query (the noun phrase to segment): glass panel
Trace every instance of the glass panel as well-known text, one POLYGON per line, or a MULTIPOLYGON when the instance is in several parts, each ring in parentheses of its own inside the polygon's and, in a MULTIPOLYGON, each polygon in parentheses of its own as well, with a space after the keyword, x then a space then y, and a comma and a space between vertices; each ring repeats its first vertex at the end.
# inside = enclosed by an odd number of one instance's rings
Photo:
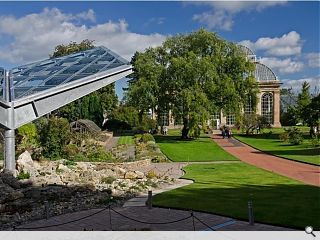
POLYGON ((229 114, 227 115, 226 124, 229 125, 234 125, 236 123, 235 114, 229 114))
MULTIPOLYGON (((25 94, 29 95, 33 93, 37 92, 69 82, 81 79, 101 71, 124 65, 129 63, 103 47, 97 47, 97 48, 88 50, 83 52, 71 55, 42 61, 17 67, 12 70, 13 80, 16 98, 24 96, 25 94), (110 66, 109 65, 111 61, 115 61, 110 66), (76 74, 77 72, 83 70, 83 72, 76 74)), ((3 92, 1 86, 0 98, 3 92)))
POLYGON ((272 93, 266 93, 262 95, 261 105, 262 111, 262 116, 264 116, 269 124, 273 124, 273 97, 272 93))

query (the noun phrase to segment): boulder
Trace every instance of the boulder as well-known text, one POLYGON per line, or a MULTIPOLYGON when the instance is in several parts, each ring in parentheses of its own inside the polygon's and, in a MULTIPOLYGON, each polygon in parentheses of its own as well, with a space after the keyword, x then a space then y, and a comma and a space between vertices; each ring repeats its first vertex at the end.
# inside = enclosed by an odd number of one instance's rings
POLYGON ((30 153, 27 151, 26 151, 19 156, 17 161, 16 164, 18 172, 21 172, 28 173, 32 176, 38 176, 39 174, 37 170, 40 169, 40 164, 37 162, 32 160, 30 153))
POLYGON ((129 172, 126 172, 124 177, 126 178, 124 179, 137 179, 138 177, 138 176, 135 172, 131 171, 127 171, 129 172))
POLYGON ((94 168, 96 166, 92 164, 87 162, 77 162, 77 168, 82 171, 87 171, 94 168))
POLYGON ((135 171, 135 174, 138 176, 135 178, 139 179, 143 179, 145 175, 144 174, 144 173, 139 171, 135 171))
POLYGON ((16 201, 14 200, 20 199, 24 197, 24 194, 22 192, 18 191, 14 191, 10 193, 9 193, 6 198, 6 201, 10 202, 12 201, 16 201))
POLYGON ((113 168, 115 169, 113 169, 117 176, 121 177, 119 178, 124 178, 126 173, 126 170, 117 166, 115 167, 113 168))
POLYGON ((20 188, 20 184, 18 180, 14 177, 12 173, 8 172, 3 172, 0 174, 0 178, 3 183, 4 184, 5 184, 15 189, 19 189, 20 188))

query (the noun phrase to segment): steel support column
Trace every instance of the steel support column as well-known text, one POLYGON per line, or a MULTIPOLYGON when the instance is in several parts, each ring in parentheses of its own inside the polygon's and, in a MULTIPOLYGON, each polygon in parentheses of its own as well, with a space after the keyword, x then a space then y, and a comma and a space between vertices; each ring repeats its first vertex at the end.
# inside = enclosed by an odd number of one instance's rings
MULTIPOLYGON (((15 131, 14 129, 10 129, 11 127, 10 125, 9 129, 5 129, 4 140, 5 147, 4 150, 5 150, 4 155, 5 159, 4 160, 4 169, 13 173, 14 175, 15 167, 15 131)), ((4 91, 5 95, 4 96, 5 100, 11 104, 12 106, 11 100, 12 100, 10 88, 11 88, 11 84, 10 73, 9 71, 5 71, 4 74, 4 82, 5 80, 4 91)), ((14 111, 13 107, 11 107, 7 117, 8 117, 8 122, 10 122, 13 126, 14 120, 14 111)))
POLYGON ((15 169, 15 130, 11 129, 7 130, 5 130, 4 139, 5 137, 5 159, 4 166, 5 170, 14 173, 15 169))

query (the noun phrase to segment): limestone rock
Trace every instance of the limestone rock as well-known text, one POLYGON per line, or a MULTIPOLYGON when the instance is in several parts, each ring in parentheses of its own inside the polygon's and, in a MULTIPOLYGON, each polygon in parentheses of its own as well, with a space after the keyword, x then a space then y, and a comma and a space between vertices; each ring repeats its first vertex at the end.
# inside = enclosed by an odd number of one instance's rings
POLYGON ((28 173, 32 176, 38 176, 39 174, 37 170, 40 169, 40 164, 37 162, 32 160, 30 153, 27 151, 26 151, 20 155, 16 163, 18 172, 22 172, 28 173))
POLYGON ((138 176, 135 172, 131 171, 129 171, 125 173, 125 179, 137 179, 138 177, 138 176))
POLYGON ((144 177, 144 173, 139 171, 135 171, 135 174, 138 176, 135 178, 139 179, 143 179, 144 177))
POLYGON ((126 170, 117 166, 115 168, 114 166, 114 171, 118 177, 119 176, 120 178, 124 178, 126 173, 126 170))

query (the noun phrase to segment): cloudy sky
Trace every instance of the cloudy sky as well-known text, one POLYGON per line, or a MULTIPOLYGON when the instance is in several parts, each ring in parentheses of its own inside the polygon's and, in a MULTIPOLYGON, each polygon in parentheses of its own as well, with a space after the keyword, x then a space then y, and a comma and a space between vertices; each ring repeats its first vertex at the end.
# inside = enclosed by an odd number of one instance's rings
MULTIPOLYGON (((303 81, 308 81, 313 87, 320 82, 319 33, 320 2, 288 2, 284 1, 276 2, 203 2, 198 1, 194 2, 0 2, 0 66, 8 68, 46 58, 51 53, 56 45, 87 39, 94 40, 96 45, 103 45, 118 53, 129 60, 135 51, 143 51, 146 47, 160 45, 166 37, 179 33, 187 33, 203 27, 218 34, 229 41, 238 42, 247 46, 255 52, 262 62, 272 68, 283 83, 283 87, 291 87, 298 89, 303 81)), ((124 84, 124 80, 117 84, 117 91, 121 96, 120 89, 124 84)))

